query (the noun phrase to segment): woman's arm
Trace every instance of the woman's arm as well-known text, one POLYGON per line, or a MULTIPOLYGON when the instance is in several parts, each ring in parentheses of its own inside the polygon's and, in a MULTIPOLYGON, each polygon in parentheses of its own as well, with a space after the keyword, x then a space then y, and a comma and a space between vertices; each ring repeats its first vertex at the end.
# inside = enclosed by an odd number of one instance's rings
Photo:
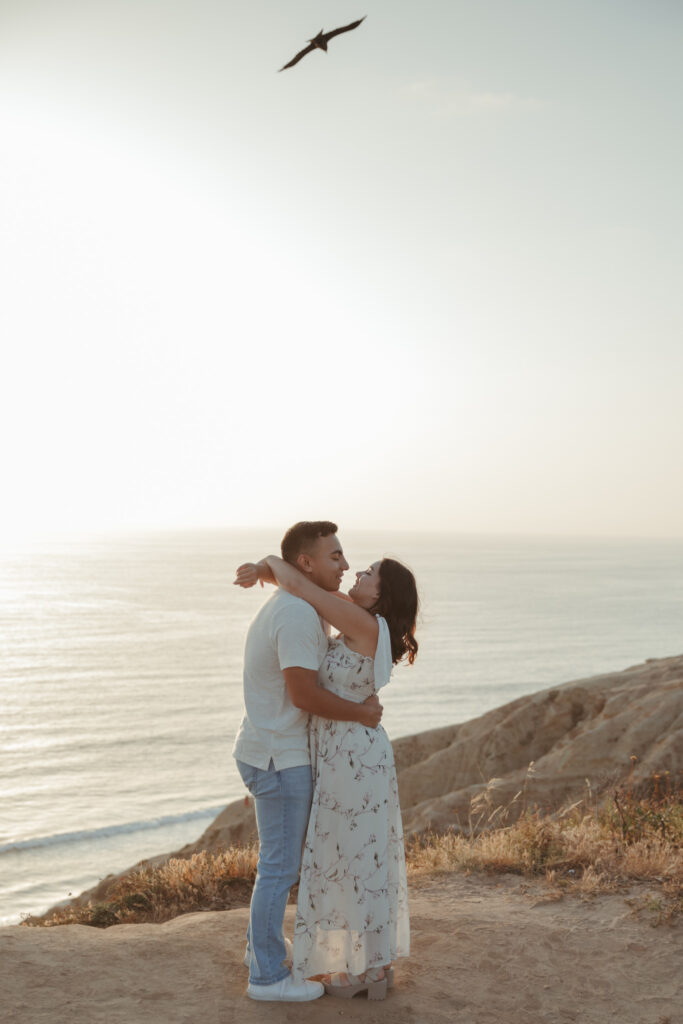
POLYGON ((259 582, 262 588, 265 581, 277 585, 277 582, 270 568, 266 564, 264 559, 257 563, 245 563, 238 567, 233 585, 238 585, 246 589, 252 587, 259 582))
POLYGON ((307 576, 279 557, 270 555, 263 560, 273 574, 278 584, 290 593, 310 603, 323 618, 342 633, 362 653, 374 654, 377 645, 378 629, 377 619, 372 613, 348 600, 340 599, 341 595, 327 591, 313 583, 307 576))

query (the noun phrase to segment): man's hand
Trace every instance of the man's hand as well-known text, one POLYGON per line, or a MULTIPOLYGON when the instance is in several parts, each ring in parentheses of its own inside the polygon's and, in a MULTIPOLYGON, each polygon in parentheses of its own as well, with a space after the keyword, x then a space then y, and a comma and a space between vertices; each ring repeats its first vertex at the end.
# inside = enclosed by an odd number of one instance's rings
POLYGON ((361 706, 362 715, 361 722, 364 726, 375 729, 379 725, 382 717, 383 707, 380 703, 377 695, 375 694, 365 700, 361 706))
POLYGON ((362 703, 348 701, 319 686, 317 680, 317 671, 298 667, 290 667, 282 669, 288 694, 293 705, 299 709, 321 717, 337 721, 356 722, 368 728, 375 728, 379 725, 383 709, 376 694, 372 696, 362 703))

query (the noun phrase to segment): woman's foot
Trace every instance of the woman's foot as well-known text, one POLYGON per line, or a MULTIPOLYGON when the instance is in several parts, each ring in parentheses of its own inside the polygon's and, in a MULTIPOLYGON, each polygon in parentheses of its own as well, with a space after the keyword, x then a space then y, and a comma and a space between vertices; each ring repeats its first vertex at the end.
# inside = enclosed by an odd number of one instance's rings
POLYGON ((392 988, 394 984, 394 969, 391 964, 387 964, 382 968, 385 977, 387 981, 387 988, 392 988))
POLYGON ((316 980, 328 985, 332 983, 344 986, 353 983, 357 980, 364 981, 370 976, 370 980, 381 980, 385 977, 387 980, 387 988, 393 987, 394 981, 394 968, 390 963, 382 967, 374 969, 370 969, 359 976, 349 975, 344 972, 334 972, 334 975, 329 974, 319 974, 314 976, 309 980, 316 980), (334 982, 330 981, 333 976, 334 982), (349 981, 349 979, 354 979, 354 981, 349 981))
POLYGON ((340 998, 353 998, 356 994, 366 991, 368 999, 383 1000, 386 994, 387 984, 384 969, 380 968, 371 969, 358 976, 344 972, 337 972, 321 977, 327 994, 340 998))
POLYGON ((394 971, 390 964, 385 967, 370 969, 359 976, 357 976, 343 972, 333 972, 332 974, 316 975, 314 980, 319 980, 327 984, 336 984, 341 986, 345 986, 367 980, 372 981, 382 980, 388 971, 394 971))

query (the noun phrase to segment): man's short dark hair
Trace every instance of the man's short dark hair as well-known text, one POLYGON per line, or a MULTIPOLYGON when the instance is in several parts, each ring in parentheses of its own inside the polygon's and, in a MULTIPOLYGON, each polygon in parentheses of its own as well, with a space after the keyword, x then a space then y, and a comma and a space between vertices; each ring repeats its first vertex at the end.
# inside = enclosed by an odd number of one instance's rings
POLYGON ((310 551, 317 540, 337 533, 338 528, 336 524, 330 521, 301 521, 290 527, 284 536, 281 545, 282 558, 291 564, 295 565, 299 554, 310 551))

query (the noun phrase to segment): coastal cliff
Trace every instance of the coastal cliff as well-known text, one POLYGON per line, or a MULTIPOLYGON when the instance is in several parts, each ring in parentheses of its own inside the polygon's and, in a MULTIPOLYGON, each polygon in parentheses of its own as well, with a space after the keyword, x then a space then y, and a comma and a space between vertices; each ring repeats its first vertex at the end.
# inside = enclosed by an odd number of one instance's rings
MULTIPOLYGON (((470 721, 400 738, 393 742, 405 832, 482 829, 497 809, 505 810, 505 821, 513 820, 526 808, 549 812, 589 794, 595 799, 627 780, 633 789, 650 785, 656 773, 661 786, 679 783, 683 764, 683 656, 652 660, 625 670, 574 681, 525 696, 470 721)), ((197 841, 177 851, 145 860, 120 874, 127 874, 142 866, 158 866, 173 858, 187 858, 202 850, 215 851, 237 843, 245 843, 257 836, 252 800, 246 798, 230 803, 197 841)), ((110 875, 72 901, 78 904, 102 900, 118 875, 110 875)))

